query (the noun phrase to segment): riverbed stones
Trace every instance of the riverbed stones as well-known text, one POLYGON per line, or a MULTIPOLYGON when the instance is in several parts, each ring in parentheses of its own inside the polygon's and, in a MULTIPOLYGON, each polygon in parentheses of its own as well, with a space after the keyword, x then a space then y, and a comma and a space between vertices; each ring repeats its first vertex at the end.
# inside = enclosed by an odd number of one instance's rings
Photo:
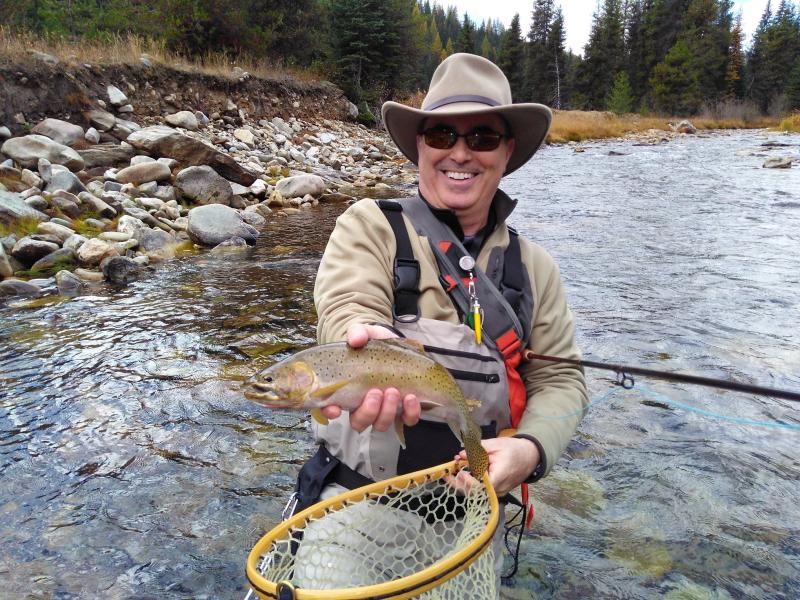
POLYGON ((109 101, 111 105, 119 108, 129 103, 127 96, 117 87, 113 85, 109 85, 107 88, 107 94, 109 101))
POLYGON ((142 274, 142 268, 140 264, 129 257, 118 256, 110 258, 102 262, 102 272, 105 279, 109 282, 118 285, 126 285, 139 278, 142 274))
POLYGON ((91 238, 78 249, 76 253, 79 260, 83 265, 92 266, 99 265, 103 259, 110 257, 118 256, 119 253, 115 246, 97 238, 91 238))
POLYGON ((782 169, 786 169, 791 168, 793 161, 793 157, 770 157, 765 160, 762 166, 763 168, 782 169))
POLYGON ((44 191, 50 192, 54 192, 58 190, 64 190, 76 194, 86 190, 86 188, 77 176, 66 168, 60 165, 51 165, 51 175, 44 191))
POLYGON ((42 294, 42 290, 38 286, 27 281, 13 278, 8 278, 0 282, 0 298, 4 297, 19 296, 38 296, 42 294))
POLYGON ((11 158, 18 164, 27 168, 35 168, 40 158, 46 158, 50 163, 63 165, 72 171, 78 171, 84 168, 84 161, 74 149, 54 141, 43 135, 31 134, 6 140, 0 148, 0 152, 11 158))
POLYGON ((276 189, 284 198, 288 198, 301 197, 307 194, 314 196, 319 196, 325 191, 326 187, 324 179, 318 175, 304 174, 284 178, 277 182, 276 189))
POLYGON ((47 215, 29 206, 18 193, 4 191, 0 191, 0 222, 7 223, 18 220, 25 219, 33 219, 39 221, 44 221, 50 219, 47 215))
POLYGON ((135 234, 135 238, 138 242, 138 250, 151 259, 158 260, 163 260, 174 256, 174 247, 176 243, 176 239, 173 235, 162 230, 146 228, 138 230, 135 234))
POLYGON ((58 119, 52 118, 47 118, 42 121, 32 128, 31 133, 43 135, 60 144, 67 146, 72 146, 84 139, 85 133, 81 126, 58 119))
POLYGON ((48 254, 35 262, 31 267, 31 271, 49 271, 58 266, 65 266, 76 263, 77 259, 75 251, 70 248, 60 248, 48 254))
POLYGON ((233 194, 231 184, 210 167, 206 166, 194 166, 181 170, 175 178, 175 187, 182 197, 190 199, 201 205, 212 204, 230 205, 233 194))
POLYGON ((57 224, 52 221, 40 222, 37 226, 37 233, 52 235, 58 238, 62 244, 67 239, 73 235, 75 231, 65 226, 57 224))
POLYGON ((31 237, 27 236, 19 240, 14 246, 10 254, 28 268, 37 261, 47 255, 59 249, 59 245, 53 242, 35 239, 31 237))
POLYGON ((74 275, 78 277, 85 282, 99 282, 104 280, 104 276, 102 272, 97 271, 88 269, 78 268, 73 271, 74 275))
POLYGON ((131 134, 127 142, 136 148, 153 156, 167 157, 175 159, 181 167, 198 166, 209 166, 226 179, 248 186, 252 184, 257 177, 237 163, 234 159, 199 140, 194 139, 166 126, 153 126, 142 129, 131 134))
POLYGON ((214 247, 232 237, 240 237, 250 244, 254 244, 259 233, 256 228, 244 222, 240 213, 229 207, 218 204, 210 204, 190 209, 188 217, 188 227, 187 231, 190 239, 195 243, 203 246, 214 247))
POLYGON ((11 277, 14 273, 14 269, 7 255, 3 244, 0 244, 0 279, 11 277))
POLYGON ((113 114, 102 110, 91 110, 87 115, 91 125, 101 132, 106 132, 111 130, 116 124, 117 119, 113 114))
POLYGON ((102 217, 112 219, 117 215, 117 211, 103 200, 88 192, 80 192, 77 196, 82 205, 86 206, 88 209, 98 214, 102 217))
POLYGON ((195 131, 199 128, 198 119, 193 112, 185 110, 183 110, 166 116, 165 121, 169 124, 175 127, 181 127, 188 130, 195 131))
POLYGON ((84 282, 77 276, 67 270, 60 270, 55 275, 56 285, 60 295, 68 297, 73 297, 82 293, 85 288, 84 282))
POLYGON ((159 182, 167 180, 172 176, 169 167, 162 163, 150 159, 150 162, 142 162, 142 161, 120 170, 116 175, 116 180, 121 183, 131 183, 135 185, 139 185, 148 182, 159 182))

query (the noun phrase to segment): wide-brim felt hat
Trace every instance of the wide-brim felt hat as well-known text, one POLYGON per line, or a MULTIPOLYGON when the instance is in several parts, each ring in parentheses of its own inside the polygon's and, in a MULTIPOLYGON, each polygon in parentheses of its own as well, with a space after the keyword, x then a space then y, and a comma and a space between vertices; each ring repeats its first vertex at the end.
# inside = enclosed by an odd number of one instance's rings
POLYGON ((552 112, 547 106, 536 103, 526 103, 512 104, 510 85, 502 70, 489 60, 473 54, 457 53, 446 58, 437 68, 432 78, 428 92, 423 100, 421 110, 389 100, 382 105, 382 117, 386 128, 401 152, 414 164, 419 164, 416 138, 424 119, 434 116, 455 116, 485 114, 498 114, 504 118, 510 127, 516 145, 503 175, 511 173, 527 162, 538 149, 544 140, 552 120, 552 112))

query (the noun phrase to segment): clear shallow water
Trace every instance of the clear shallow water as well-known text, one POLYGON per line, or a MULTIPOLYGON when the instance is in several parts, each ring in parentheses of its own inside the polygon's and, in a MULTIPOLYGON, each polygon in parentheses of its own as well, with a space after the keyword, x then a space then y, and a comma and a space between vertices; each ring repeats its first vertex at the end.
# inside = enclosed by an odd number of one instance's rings
MULTIPOLYGON (((239 396, 239 382, 275 357, 314 342, 312 289, 318 259, 340 207, 326 207, 272 222, 248 258, 193 256, 159 266, 149 278, 120 291, 104 287, 69 302, 32 308, 0 308, 0 598, 242 598, 244 558, 257 539, 277 521, 298 467, 312 450, 304 415, 260 408, 239 396)), ((762 157, 735 157, 735 151, 765 141, 755 132, 678 140, 655 148, 615 142, 591 144, 580 154, 567 147, 543 149, 533 162, 508 178, 503 188, 521 201, 512 221, 524 234, 548 248, 560 265, 585 356, 800 390, 800 170, 761 170, 762 157)), ((574 598, 792 598, 800 596, 800 432, 711 418, 673 406, 673 401, 734 418, 800 424, 796 403, 640 379, 633 391, 616 390, 605 372, 588 372, 594 403, 557 471, 534 488, 537 512, 533 531, 523 539, 521 568, 506 598, 574 598)), ((769 150, 772 155, 799 151, 800 136, 772 136, 795 147, 769 150)))

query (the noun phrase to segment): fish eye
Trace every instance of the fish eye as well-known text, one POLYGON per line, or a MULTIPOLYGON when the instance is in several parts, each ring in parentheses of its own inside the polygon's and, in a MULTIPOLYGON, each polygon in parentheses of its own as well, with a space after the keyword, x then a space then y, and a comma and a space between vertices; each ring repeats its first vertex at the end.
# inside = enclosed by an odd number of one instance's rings
POLYGON ((270 376, 268 377, 266 377, 265 380, 267 383, 271 383, 273 380, 274 379, 270 376))

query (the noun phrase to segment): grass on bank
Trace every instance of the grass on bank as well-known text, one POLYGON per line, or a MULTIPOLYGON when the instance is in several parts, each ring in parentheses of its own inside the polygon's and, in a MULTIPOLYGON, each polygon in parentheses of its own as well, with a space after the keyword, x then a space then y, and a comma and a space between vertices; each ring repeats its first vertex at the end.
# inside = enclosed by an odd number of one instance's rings
POLYGON ((193 59, 169 50, 164 42, 129 34, 109 34, 100 39, 79 38, 71 39, 54 35, 39 35, 31 32, 19 31, 0 25, 0 62, 24 65, 38 63, 35 52, 42 52, 53 56, 63 63, 77 66, 85 64, 106 66, 119 65, 142 65, 142 55, 146 56, 152 63, 180 70, 233 79, 239 77, 231 71, 235 66, 257 77, 278 81, 289 80, 302 82, 321 81, 314 71, 283 67, 269 60, 242 56, 233 61, 230 56, 220 52, 210 53, 193 59))
POLYGON ((778 127, 779 130, 789 132, 793 132, 800 133, 800 112, 796 112, 781 121, 778 127))
MULTIPOLYGON (((680 122, 684 118, 676 117, 646 117, 636 114, 616 115, 610 112, 580 111, 554 111, 553 123, 547 138, 548 143, 580 142, 591 139, 602 139, 624 137, 631 134, 642 133, 652 130, 672 131, 671 125, 680 122)), ((697 129, 731 129, 776 127, 778 123, 778 118, 759 116, 740 117, 736 116, 729 117, 723 116, 701 115, 687 118, 697 129)))

